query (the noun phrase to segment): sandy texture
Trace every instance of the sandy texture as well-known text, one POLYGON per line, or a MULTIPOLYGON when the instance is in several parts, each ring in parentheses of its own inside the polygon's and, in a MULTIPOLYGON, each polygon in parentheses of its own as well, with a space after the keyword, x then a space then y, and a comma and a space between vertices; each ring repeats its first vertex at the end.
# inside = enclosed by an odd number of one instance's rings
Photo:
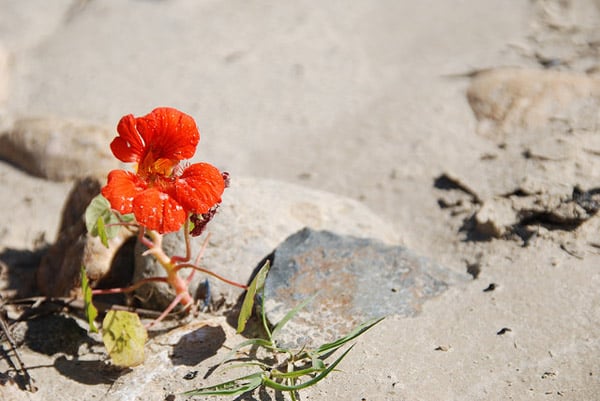
MULTIPOLYGON (((547 220, 547 214, 527 215, 529 209, 510 196, 556 197, 558 203, 569 201, 575 187, 588 191, 600 185, 600 143, 598 139, 598 94, 594 76, 599 62, 600 2, 596 0, 507 0, 423 1, 387 0, 266 2, 194 0, 152 1, 0 1, 0 72, 0 106, 0 127, 15 118, 42 115, 75 118, 113 127, 123 114, 144 114, 161 104, 180 108, 196 117, 202 133, 198 156, 233 174, 274 178, 359 199, 392 224, 407 247, 461 273, 468 270, 478 278, 466 285, 454 288, 426 304, 421 316, 405 319, 391 317, 365 335, 340 366, 342 371, 302 394, 307 400, 591 400, 600 397, 600 329, 599 218, 592 213, 576 225, 547 220), (496 205, 495 236, 483 236, 474 216, 490 201, 496 205), (495 74, 492 80, 481 83, 482 75, 507 66, 528 70, 495 74), (451 185, 436 185, 445 173, 451 185), (547 71, 569 72, 557 78, 547 71), (482 291, 494 282, 494 291, 482 291)), ((31 248, 40 204, 34 192, 29 203, 34 216, 18 231, 16 200, 6 193, 20 182, 16 170, 4 169, 0 173, 1 202, 0 245, 13 248, 31 248), (7 221, 14 236, 1 236, 7 221)), ((75 393, 101 396, 110 385, 98 382, 83 393, 80 384, 66 378, 60 389, 73 386, 75 393)), ((52 215, 53 223, 38 216, 50 239, 59 216, 52 215)), ((172 391, 191 385, 169 377, 165 387, 172 391)), ((54 211, 62 199, 49 199, 54 211)), ((52 380, 41 378, 38 385, 50 385, 52 380)))

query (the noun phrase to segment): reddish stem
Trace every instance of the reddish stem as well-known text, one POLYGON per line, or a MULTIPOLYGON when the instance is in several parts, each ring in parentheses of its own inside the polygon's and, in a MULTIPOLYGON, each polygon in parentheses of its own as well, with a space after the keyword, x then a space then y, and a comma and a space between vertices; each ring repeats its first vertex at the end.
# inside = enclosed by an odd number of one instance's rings
POLYGON ((140 229, 138 234, 138 238, 141 243, 145 245, 148 249, 152 249, 157 245, 145 236, 145 228, 142 226, 140 226, 140 229))
POLYGON ((105 289, 96 289, 92 290, 92 294, 95 295, 111 294, 132 292, 143 285, 149 282, 163 282, 168 283, 167 277, 151 277, 149 278, 143 279, 128 287, 117 288, 105 289))
POLYGON ((182 277, 178 275, 176 267, 168 272, 167 282, 174 288, 178 298, 183 306, 187 306, 193 304, 193 299, 188 290, 188 284, 182 277))
MULTIPOLYGON (((190 260, 191 258, 191 245, 189 235, 189 213, 188 216, 184 224, 184 233, 186 250, 186 254, 184 257, 178 256, 172 256, 171 258, 171 262, 173 263, 182 262, 186 262, 190 260)), ((204 250, 204 246, 201 252, 201 254, 202 254, 204 250)))
MULTIPOLYGON (((185 294, 181 293, 183 294, 178 294, 169 305, 161 314, 160 316, 159 316, 147 325, 145 326, 147 330, 164 319, 175 307, 184 297, 185 294)), ((190 306, 189 304, 185 306, 186 308, 190 306)))
POLYGON ((190 263, 184 263, 182 264, 176 264, 175 270, 177 271, 183 268, 191 268, 199 271, 214 277, 226 283, 239 288, 246 289, 249 287, 243 284, 237 283, 209 270, 195 265, 190 263))

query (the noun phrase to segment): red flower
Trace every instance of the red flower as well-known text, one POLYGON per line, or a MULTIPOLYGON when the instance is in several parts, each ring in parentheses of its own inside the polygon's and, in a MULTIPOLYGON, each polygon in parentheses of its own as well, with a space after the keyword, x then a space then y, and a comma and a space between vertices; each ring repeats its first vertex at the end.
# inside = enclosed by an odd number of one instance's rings
POLYGON ((207 163, 197 163, 182 168, 180 161, 191 158, 194 154, 199 140, 199 133, 193 118, 173 108, 157 108, 144 117, 124 116, 117 126, 118 135, 110 145, 114 155, 121 161, 137 163, 137 173, 120 170, 114 170, 109 173, 107 185, 102 189, 102 194, 110 203, 113 208, 123 214, 133 213, 138 223, 149 229, 164 233, 179 230, 189 213, 200 214, 207 213, 212 207, 221 202, 221 196, 225 187, 224 179, 217 168, 207 163))

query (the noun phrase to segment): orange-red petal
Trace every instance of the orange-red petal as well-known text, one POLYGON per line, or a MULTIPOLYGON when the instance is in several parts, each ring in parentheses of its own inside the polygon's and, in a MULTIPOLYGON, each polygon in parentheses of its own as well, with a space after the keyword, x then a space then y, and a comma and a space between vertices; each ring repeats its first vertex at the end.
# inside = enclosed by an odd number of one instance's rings
POLYGON ((195 121, 192 117, 174 108, 163 107, 155 109, 145 116, 137 118, 130 114, 122 117, 117 126, 118 135, 111 143, 111 149, 116 158, 127 163, 131 162, 142 163, 144 167, 150 168, 156 160, 168 161, 171 166, 176 165, 178 161, 191 158, 194 154, 200 137, 195 121))
POLYGON ((146 189, 146 184, 135 174, 121 170, 114 170, 109 173, 107 184, 101 191, 103 196, 108 200, 112 208, 118 211, 122 214, 130 214, 133 210, 133 199, 146 189))
POLYGON ((221 174, 217 168, 207 163, 196 163, 186 168, 178 179, 174 182, 174 198, 189 212, 200 214, 208 212, 212 207, 221 202, 221 197, 225 188, 225 183, 221 174))
POLYGON ((155 160, 161 159, 182 160, 191 158, 195 153, 200 137, 195 121, 192 117, 174 108, 163 107, 155 109, 147 115, 136 119, 136 124, 137 130, 143 139, 146 145, 145 153, 152 152, 155 160))
POLYGON ((111 149, 116 158, 126 163, 133 162, 138 163, 142 158, 145 152, 145 145, 142 138, 138 132, 136 126, 136 119, 132 114, 122 117, 117 126, 117 132, 120 134, 110 144, 111 149))
POLYGON ((167 194, 155 187, 151 187, 139 194, 133 201, 133 212, 138 223, 149 229, 164 233, 178 231, 185 221, 187 214, 183 207, 174 199, 167 194))

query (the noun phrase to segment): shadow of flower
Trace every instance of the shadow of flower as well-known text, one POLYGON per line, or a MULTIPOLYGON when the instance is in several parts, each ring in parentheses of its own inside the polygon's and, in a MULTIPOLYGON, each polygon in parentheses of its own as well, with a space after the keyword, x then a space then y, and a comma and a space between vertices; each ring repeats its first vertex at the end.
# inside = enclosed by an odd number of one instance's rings
POLYGON ((221 327, 205 326, 184 335, 183 335, 174 347, 171 356, 170 356, 174 365, 180 365, 193 366, 212 356, 214 356, 221 347, 225 341, 226 337, 224 330, 221 327))

